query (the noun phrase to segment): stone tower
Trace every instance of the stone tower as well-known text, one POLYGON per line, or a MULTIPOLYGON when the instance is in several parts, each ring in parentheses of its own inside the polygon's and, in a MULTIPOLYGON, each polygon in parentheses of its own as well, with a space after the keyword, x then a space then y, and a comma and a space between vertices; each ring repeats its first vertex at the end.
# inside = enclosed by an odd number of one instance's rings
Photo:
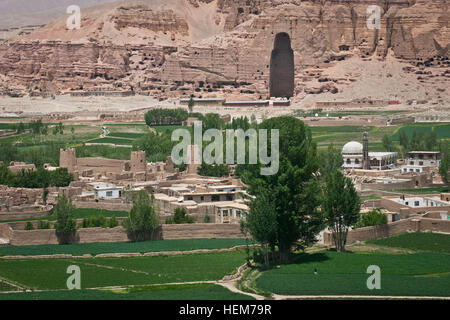
POLYGON ((60 165, 58 165, 62 168, 67 168, 69 172, 74 172, 77 166, 77 160, 76 156, 75 149, 71 148, 70 149, 64 150, 65 149, 60 149, 60 165))
POLYGON ((370 170, 370 161, 369 154, 368 139, 368 135, 366 126, 364 126, 363 141, 363 169, 366 170, 370 170))
POLYGON ((134 172, 145 172, 147 168, 146 155, 145 151, 136 151, 131 153, 131 157, 130 161, 131 171, 134 172))
POLYGON ((198 145, 190 145, 189 147, 188 145, 188 150, 187 169, 187 173, 190 174, 198 174, 197 170, 200 166, 200 150, 198 145))

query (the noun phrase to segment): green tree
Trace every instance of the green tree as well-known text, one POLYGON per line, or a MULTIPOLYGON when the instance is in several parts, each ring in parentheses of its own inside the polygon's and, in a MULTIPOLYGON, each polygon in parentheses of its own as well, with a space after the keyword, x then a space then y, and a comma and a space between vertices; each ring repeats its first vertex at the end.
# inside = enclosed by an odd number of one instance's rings
POLYGON ((176 143, 171 141, 171 134, 164 134, 160 135, 156 133, 150 132, 135 141, 133 145, 135 150, 141 150, 145 151, 147 155, 149 155, 151 161, 157 162, 158 161, 165 161, 167 157, 171 155, 172 150, 176 143))
POLYGON ((47 203, 48 193, 49 195, 49 190, 46 188, 44 188, 42 195, 42 200, 45 205, 47 203))
POLYGON ((25 226, 25 229, 23 230, 31 231, 29 230, 33 230, 35 229, 33 224, 29 221, 28 221, 25 226))
POLYGON ((442 179, 445 183, 450 185, 450 149, 448 145, 448 142, 444 143, 446 144, 442 144, 441 151, 441 160, 439 168, 439 174, 441 175, 442 179))
POLYGON ((180 124, 189 117, 188 111, 180 108, 176 109, 165 109, 159 108, 148 111, 145 115, 145 121, 148 126, 159 125, 167 125, 180 124))
POLYGON ((323 177, 329 173, 334 172, 337 170, 341 170, 342 168, 343 163, 343 159, 341 151, 339 149, 335 148, 333 144, 330 144, 327 149, 326 151, 322 151, 319 155, 320 172, 323 177))
POLYGON ((357 222, 359 218, 360 208, 360 199, 358 195, 351 179, 347 177, 340 171, 335 172, 327 175, 325 179, 324 191, 322 207, 322 211, 329 227, 331 228, 336 249, 339 253, 345 251, 346 240, 349 228, 357 222))
POLYGON ((76 231, 76 222, 73 217, 73 213, 75 208, 72 203, 70 199, 64 195, 58 197, 54 210, 56 216, 56 220, 55 227, 57 237, 60 244, 66 244, 71 243, 75 241, 76 231))
POLYGON ((18 148, 13 144, 9 142, 5 142, 7 143, 0 143, 0 151, 1 149, 0 156, 0 161, 2 161, 6 164, 9 164, 10 162, 18 159, 19 153, 18 148))
POLYGON ((109 220, 108 223, 108 227, 110 228, 114 228, 118 226, 119 224, 114 214, 109 220))
POLYGON ((385 134, 382 138, 382 142, 383 146, 386 151, 391 152, 392 150, 392 139, 389 135, 385 134))
POLYGON ((437 140, 437 135, 433 128, 431 132, 430 132, 426 135, 423 143, 426 151, 432 151, 436 147, 438 143, 437 140))
POLYGON ((263 251, 265 267, 269 267, 269 246, 273 250, 277 242, 277 230, 278 232, 277 216, 275 206, 275 202, 270 198, 270 194, 266 193, 261 193, 251 203, 249 213, 243 221, 246 225, 244 229, 248 230, 253 238, 261 244, 263 251))
POLYGON ((21 133, 25 131, 25 126, 23 122, 20 122, 18 126, 17 127, 17 133, 21 133))
MULTIPOLYGON (((266 193, 271 194, 270 200, 277 216, 277 234, 276 245, 279 249, 280 261, 284 263, 289 261, 291 251, 294 245, 300 243, 301 247, 315 243, 317 234, 322 230, 323 224, 322 216, 318 210, 320 203, 320 187, 316 178, 316 174, 319 168, 317 154, 316 145, 312 140, 311 130, 302 121, 290 116, 284 116, 263 121, 260 125, 259 129, 267 129, 269 133, 271 129, 279 130, 279 172, 273 175, 260 175, 261 164, 247 165, 241 171, 241 178, 249 187, 249 193, 257 197, 266 193)), ((269 147, 269 152, 277 152, 269 147)), ((267 145, 270 146, 271 136, 267 145)))
POLYGON ((124 220, 123 225, 127 231, 129 238, 133 241, 141 241, 152 240, 154 237, 156 232, 160 225, 159 213, 155 210, 153 196, 151 198, 146 191, 142 190, 135 195, 133 201, 133 205, 128 218, 124 220))
POLYGON ((198 174, 202 176, 217 177, 223 177, 228 176, 230 172, 230 168, 225 164, 212 164, 210 165, 205 163, 201 163, 203 164, 198 168, 198 174))
POLYGON ((176 208, 174 212, 174 216, 173 221, 174 224, 190 224, 194 223, 194 217, 191 216, 187 214, 187 212, 185 208, 176 208))
POLYGON ((44 220, 40 220, 38 224, 38 229, 51 229, 51 225, 50 225, 49 221, 44 220))
POLYGON ((409 151, 410 149, 410 143, 409 138, 405 131, 406 130, 400 130, 399 139, 399 144, 406 150, 404 151, 409 151))
POLYGON ((193 109, 195 105, 195 102, 193 97, 191 97, 189 101, 188 106, 190 112, 193 112, 193 109))
POLYGON ((375 209, 361 215, 358 222, 355 224, 355 228, 360 228, 364 227, 382 225, 387 224, 388 220, 386 215, 379 210, 381 209, 375 209))
POLYGON ((221 130, 224 128, 225 124, 223 120, 218 114, 212 113, 208 113, 203 117, 202 122, 202 129, 203 133, 210 129, 216 129, 221 130))

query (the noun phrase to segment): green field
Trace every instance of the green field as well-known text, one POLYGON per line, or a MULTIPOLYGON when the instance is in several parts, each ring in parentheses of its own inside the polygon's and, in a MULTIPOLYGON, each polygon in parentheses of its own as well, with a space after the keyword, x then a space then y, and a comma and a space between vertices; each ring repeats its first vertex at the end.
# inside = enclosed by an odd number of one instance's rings
POLYGON ((17 291, 17 288, 8 284, 9 283, 6 283, 0 280, 0 292, 15 291, 17 291))
POLYGON ((400 129, 396 130, 392 137, 394 141, 399 141, 400 132, 404 131, 408 136, 411 139, 414 131, 419 132, 425 133, 429 133, 433 131, 436 133, 438 139, 450 139, 450 124, 446 123, 437 123, 439 124, 433 123, 428 124, 422 123, 417 124, 412 124, 405 126, 401 127, 400 129))
POLYGON ((186 285, 170 285, 135 287, 120 291, 100 290, 91 290, 71 291, 65 290, 37 292, 26 293, 22 292, 18 293, 0 294, 0 300, 93 300, 188 300, 251 300, 252 298, 248 296, 234 293, 218 285, 212 284, 190 284, 186 285))
POLYGON ((145 134, 143 133, 125 132, 115 132, 108 134, 108 137, 115 137, 129 139, 136 139, 141 137, 145 134))
MULTIPOLYGON (((317 143, 319 148, 325 148, 331 144, 338 148, 342 148, 343 145, 351 141, 358 141, 362 142, 363 129, 362 126, 310 126, 312 134, 313 140, 317 143)), ((369 141, 369 149, 372 151, 383 151, 383 147, 381 143, 382 138, 385 134, 392 135, 397 127, 391 126, 393 127, 368 127, 369 141)))
POLYGON ((405 233, 397 235, 388 238, 384 238, 367 241, 367 243, 372 244, 389 247, 401 248, 414 250, 427 251, 446 253, 450 254, 450 235, 446 234, 428 233, 405 233))
POLYGON ((127 139, 121 138, 114 138, 107 137, 103 138, 96 139, 90 140, 85 142, 90 143, 105 143, 119 145, 132 145, 134 140, 127 139))
POLYGON ((162 284, 184 282, 218 280, 231 273, 245 262, 245 254, 242 250, 233 252, 197 254, 145 257, 132 257, 122 258, 50 259, 8 260, 0 259, 0 276, 23 287, 35 289, 62 289, 66 288, 67 275, 66 271, 69 265, 78 265, 81 270, 81 285, 83 289, 111 286, 162 284))
POLYGON ((328 251, 308 254, 299 254, 294 263, 264 272, 257 280, 257 286, 261 289, 279 294, 290 295, 377 295, 388 296, 393 295, 416 296, 450 296, 450 254, 428 253, 404 254, 389 254, 361 252, 357 253, 340 253, 328 251), (367 269, 371 265, 379 266, 381 270, 381 290, 368 290, 366 283, 368 278, 367 269), (318 271, 318 275, 313 274, 316 267, 318 271))
POLYGON ((300 110, 295 110, 293 115, 297 117, 315 117, 315 114, 318 114, 319 117, 326 117, 328 114, 328 117, 335 117, 356 116, 371 115, 388 116, 405 113, 410 112, 409 110, 350 110, 334 112, 324 112, 319 110, 315 110, 307 112, 300 110))
POLYGON ((430 188, 426 188, 402 189, 393 190, 393 191, 398 192, 414 194, 437 194, 450 192, 450 187, 434 187, 430 188))
MULTIPOLYGON (((73 218, 77 219, 81 219, 95 216, 102 215, 106 217, 113 217, 111 216, 120 217, 128 217, 128 211, 112 211, 100 209, 88 208, 75 208, 73 214, 73 218)), ((45 216, 37 218, 21 219, 0 220, 0 223, 12 222, 21 221, 37 221, 41 220, 56 221, 56 215, 51 215, 45 216)))
POLYGON ((27 256, 38 255, 65 254, 79 255, 90 254, 95 255, 105 253, 142 253, 151 252, 174 251, 186 251, 202 249, 215 249, 230 248, 246 244, 245 239, 182 239, 178 240, 164 240, 140 242, 94 243, 73 244, 65 245, 41 245, 19 246, 10 246, 0 247, 0 255, 23 255, 27 256))
POLYGON ((80 146, 76 148, 77 157, 102 157, 111 159, 124 160, 129 160, 131 156, 132 149, 128 147, 123 147, 103 145, 90 145, 88 146, 80 146))

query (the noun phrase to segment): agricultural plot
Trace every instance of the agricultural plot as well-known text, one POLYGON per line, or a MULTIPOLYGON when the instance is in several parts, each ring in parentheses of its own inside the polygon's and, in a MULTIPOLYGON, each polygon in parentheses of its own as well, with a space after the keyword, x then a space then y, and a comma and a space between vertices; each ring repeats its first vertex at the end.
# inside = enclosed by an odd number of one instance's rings
POLYGON ((143 136, 145 134, 143 133, 125 132, 115 132, 108 134, 108 137, 115 137, 129 139, 137 139, 143 136))
POLYGON ((370 296, 374 295, 383 296, 450 296, 450 254, 428 253, 404 254, 390 254, 361 252, 357 253, 340 253, 328 251, 309 254, 300 254, 294 263, 264 272, 257 280, 257 286, 262 289, 274 293, 288 295, 365 295, 370 296), (381 290, 368 290, 367 285, 367 280, 369 276, 366 269, 372 265, 379 266, 381 271, 381 290), (316 267, 319 274, 313 274, 316 267))
POLYGON ((426 251, 430 251, 437 252, 446 253, 450 254, 450 235, 446 234, 426 233, 405 233, 386 238, 376 239, 367 241, 367 243, 381 246, 399 248, 415 250, 426 251))
POLYGON ((431 188, 427 188, 407 189, 399 189, 393 191, 398 192, 413 194, 437 194, 450 192, 450 187, 429 187, 431 188))
POLYGON ((132 149, 129 147, 124 147, 104 145, 85 145, 76 147, 76 152, 78 157, 102 157, 111 159, 124 160, 129 160, 131 155, 132 149))
POLYGON ((5 292, 16 291, 19 289, 1 280, 0 281, 0 292, 5 292))
POLYGON ((181 239, 179 240, 164 240, 140 242, 95 243, 72 244, 66 245, 41 245, 19 246, 10 246, 0 247, 0 255, 22 255, 26 256, 41 255, 64 254, 81 255, 88 254, 95 255, 105 253, 140 253, 170 251, 186 251, 202 249, 214 249, 231 248, 237 246, 246 245, 246 239, 181 239))
POLYGON ((134 140, 121 138, 110 137, 106 137, 104 138, 100 138, 87 141, 87 143, 98 144, 106 144, 123 145, 127 145, 132 146, 134 140))
POLYGON ((437 139, 450 139, 450 124, 446 123, 438 123, 440 124, 432 123, 426 124, 427 123, 414 124, 403 126, 396 130, 392 137, 393 141, 399 141, 400 134, 403 130, 411 140, 414 131, 426 134, 433 131, 436 133, 437 139))
MULTIPOLYGON (((101 215, 109 218, 113 216, 118 217, 128 217, 128 211, 112 211, 99 209, 87 208, 75 208, 73 215, 74 219, 80 219, 98 216, 101 215)), ((51 215, 45 216, 37 218, 27 219, 22 219, 4 220, 0 221, 3 223, 7 222, 20 221, 37 221, 41 220, 56 221, 56 215, 51 215)))
POLYGON ((218 285, 212 284, 190 284, 188 285, 169 285, 136 287, 119 290, 89 290, 73 291, 63 290, 25 293, 23 292, 18 293, 0 294, 0 299, 11 300, 251 300, 252 298, 246 295, 234 293, 218 285))
POLYGON ((66 270, 71 265, 78 265, 81 270, 81 285, 82 289, 112 286, 141 285, 192 282, 193 281, 206 281, 219 280, 226 275, 230 274, 245 262, 245 254, 242 250, 233 252, 201 254, 143 257, 117 258, 61 259, 0 260, 0 276, 25 288, 45 290, 62 289, 66 288, 67 275, 66 270))
MULTIPOLYGON (((311 129, 313 140, 317 143, 319 148, 323 149, 332 144, 337 148, 342 148, 346 143, 354 140, 362 142, 363 128, 360 126, 328 126, 326 127, 310 127, 311 129)), ((382 140, 383 135, 387 134, 390 135, 395 131, 395 127, 368 127, 369 139, 369 147, 371 151, 383 151, 382 140)))

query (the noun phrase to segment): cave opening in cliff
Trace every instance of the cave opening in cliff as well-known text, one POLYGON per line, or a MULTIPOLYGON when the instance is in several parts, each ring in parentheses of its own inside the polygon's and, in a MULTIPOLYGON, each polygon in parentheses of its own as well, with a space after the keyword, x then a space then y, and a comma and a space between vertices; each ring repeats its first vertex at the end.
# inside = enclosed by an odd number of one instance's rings
POLYGON ((294 55, 291 46, 291 39, 287 33, 279 33, 275 36, 274 47, 271 54, 270 67, 270 97, 280 97, 291 98, 294 93, 294 55))

